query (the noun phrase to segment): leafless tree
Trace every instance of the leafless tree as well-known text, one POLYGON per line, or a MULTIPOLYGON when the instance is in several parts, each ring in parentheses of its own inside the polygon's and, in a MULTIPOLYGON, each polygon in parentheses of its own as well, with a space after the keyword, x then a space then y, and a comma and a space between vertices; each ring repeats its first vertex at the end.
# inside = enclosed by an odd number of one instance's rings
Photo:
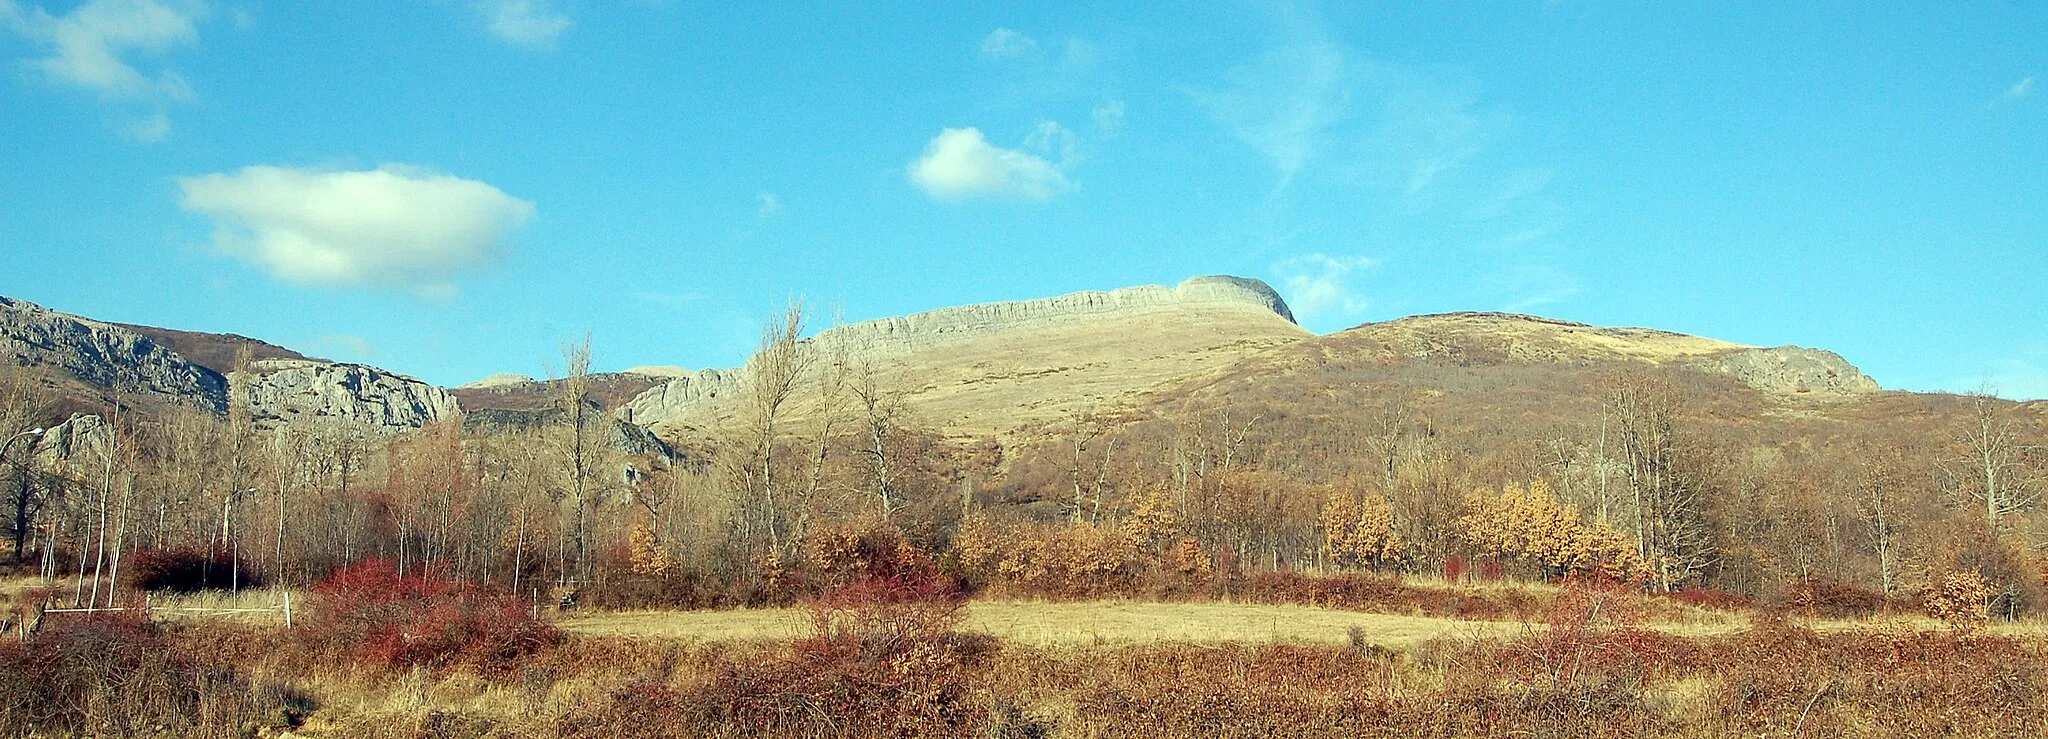
POLYGON ((743 370, 743 396, 749 424, 746 430, 748 458, 742 470, 747 501, 741 513, 749 521, 742 529, 750 539, 756 519, 771 551, 778 557, 787 556, 787 523, 789 516, 776 474, 776 454, 783 432, 780 424, 814 358, 801 340, 805 322, 805 309, 801 300, 792 300, 779 318, 764 326, 758 349, 743 370))
POLYGON ((1642 558, 1656 570, 1660 586, 1667 590, 1711 564, 1715 550, 1699 479, 1683 459, 1678 419, 1685 400, 1673 384, 1640 371, 1626 371, 1611 377, 1604 387, 1606 411, 1612 419, 1621 454, 1622 468, 1634 506, 1634 527, 1642 558))
POLYGON ((1939 461, 1939 468, 1951 484, 1983 503, 1986 525, 1994 532, 2006 530, 2006 517, 2030 510, 2041 501, 2044 488, 2048 488, 2048 465, 2041 465, 2042 446, 2027 443, 2009 406, 1985 390, 1969 395, 1970 405, 1968 412, 1955 426, 1951 435, 1958 452, 1939 461))

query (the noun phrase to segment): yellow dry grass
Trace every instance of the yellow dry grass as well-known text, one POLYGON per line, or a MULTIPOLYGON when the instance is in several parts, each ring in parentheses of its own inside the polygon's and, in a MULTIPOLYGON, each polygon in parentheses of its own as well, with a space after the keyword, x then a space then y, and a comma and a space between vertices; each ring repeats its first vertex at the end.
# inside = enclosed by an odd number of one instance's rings
MULTIPOLYGON (((1123 601, 1056 603, 1024 601, 983 601, 968 605, 962 630, 989 634, 1007 642, 1043 646, 1144 643, 1165 641, 1207 643, 1242 642, 1343 643, 1352 627, 1360 627, 1367 642, 1402 650, 1433 638, 1456 636, 1512 636, 1528 628, 1523 624, 1353 612, 1303 606, 1224 603, 1167 603, 1123 601)), ((665 638, 693 641, 778 640, 800 635, 807 629, 807 614, 798 609, 742 609, 711 611, 652 611, 594 614, 563 620, 560 625, 570 632, 593 635, 665 638)))

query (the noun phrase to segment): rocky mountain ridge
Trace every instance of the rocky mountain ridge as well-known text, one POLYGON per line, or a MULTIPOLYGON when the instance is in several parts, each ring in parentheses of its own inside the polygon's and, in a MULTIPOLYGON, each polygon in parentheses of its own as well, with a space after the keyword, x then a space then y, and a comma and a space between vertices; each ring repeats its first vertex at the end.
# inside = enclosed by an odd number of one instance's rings
POLYGON ((410 429, 460 412, 447 391, 418 380, 370 366, 319 361, 276 346, 238 336, 131 327, 58 312, 28 302, 0 297, 0 355, 9 365, 45 375, 52 392, 95 396, 69 399, 72 407, 101 407, 116 402, 148 410, 178 404, 222 415, 228 411, 232 360, 227 358, 228 372, 187 359, 164 342, 174 341, 207 353, 217 365, 242 344, 260 345, 263 358, 255 362, 249 384, 251 415, 263 427, 319 418, 357 423, 385 434, 410 429))

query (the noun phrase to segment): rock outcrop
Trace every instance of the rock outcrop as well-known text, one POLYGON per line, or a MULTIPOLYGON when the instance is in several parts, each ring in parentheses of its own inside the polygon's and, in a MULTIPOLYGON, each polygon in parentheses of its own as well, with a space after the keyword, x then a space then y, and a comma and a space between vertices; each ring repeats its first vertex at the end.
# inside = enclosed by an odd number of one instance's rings
POLYGON ((257 375, 249 384, 250 412, 259 429, 315 419, 330 419, 355 422, 385 433, 417 428, 431 422, 455 417, 461 412, 455 400, 445 389, 370 366, 302 360, 266 360, 255 363, 253 370, 257 375))
POLYGON ((625 405, 626 417, 634 423, 644 425, 676 418, 700 404, 735 392, 741 375, 740 371, 708 369, 676 378, 641 393, 625 405))
POLYGON ((31 303, 0 297, 0 356, 15 366, 52 368, 108 392, 143 395, 198 406, 216 412, 225 411, 226 381, 220 374, 191 362, 164 346, 127 328, 46 309, 31 303))
POLYGON ((1707 370, 1729 375, 1745 384, 1766 392, 1784 395, 1848 396, 1880 391, 1877 383, 1834 352, 1793 346, 1782 346, 1773 348, 1752 348, 1718 354, 1696 360, 1695 365, 1707 370))
POLYGON ((32 467, 40 472, 76 478, 89 473, 104 464, 111 441, 111 429, 105 420, 98 415, 84 414, 73 414, 65 421, 49 428, 36 438, 32 447, 32 467))

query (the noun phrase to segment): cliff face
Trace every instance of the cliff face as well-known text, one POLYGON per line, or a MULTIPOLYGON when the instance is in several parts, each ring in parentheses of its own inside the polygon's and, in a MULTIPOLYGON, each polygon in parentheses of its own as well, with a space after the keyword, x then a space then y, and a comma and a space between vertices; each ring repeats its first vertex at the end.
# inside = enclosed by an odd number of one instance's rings
POLYGON ((1044 299, 1001 302, 946 308, 911 315, 863 322, 823 331, 813 341, 822 348, 840 346, 868 352, 895 353, 931 348, 956 341, 1022 330, 1054 327, 1066 323, 1160 310, 1215 308, 1245 308, 1272 313, 1293 323, 1293 315, 1277 292, 1259 280, 1227 276, 1207 276, 1188 279, 1174 288, 1152 285, 1104 291, 1085 291, 1044 299))
POLYGON ((454 398, 444 389, 410 378, 363 365, 328 363, 306 360, 265 360, 254 363, 255 376, 249 387, 251 414, 260 429, 316 419, 332 419, 357 423, 385 432, 417 428, 428 423, 457 416, 460 411, 454 398))
POLYGON ((58 312, 26 302, 0 297, 0 359, 15 366, 51 368, 107 392, 148 396, 154 399, 194 405, 216 412, 225 412, 226 382, 220 374, 192 362, 152 340, 126 328, 58 312))
POLYGON ((228 411, 229 383, 224 372, 202 365, 173 350, 166 342, 176 342, 201 352, 225 369, 231 369, 233 353, 238 346, 251 345, 257 358, 250 387, 251 414, 260 427, 270 428, 304 419, 327 418, 354 422, 385 433, 413 428, 459 413, 455 400, 443 389, 372 367, 306 359, 292 351, 241 337, 116 325, 46 309, 26 302, 0 297, 0 362, 61 377, 68 392, 91 396, 73 399, 83 406, 97 409, 113 401, 148 408, 178 403, 223 415, 228 411))

